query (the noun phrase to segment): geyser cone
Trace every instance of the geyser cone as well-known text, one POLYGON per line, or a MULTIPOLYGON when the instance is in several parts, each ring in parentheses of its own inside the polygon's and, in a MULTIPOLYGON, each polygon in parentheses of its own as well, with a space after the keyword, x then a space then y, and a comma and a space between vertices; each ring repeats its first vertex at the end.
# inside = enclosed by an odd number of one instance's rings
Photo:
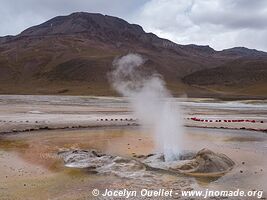
POLYGON ((213 177, 219 177, 230 171, 234 167, 235 163, 231 159, 225 155, 220 153, 215 153, 207 149, 203 149, 196 153, 189 153, 183 155, 184 159, 166 162, 165 160, 165 156, 161 154, 154 154, 138 156, 134 158, 126 158, 114 155, 110 155, 104 154, 95 150, 72 150, 63 152, 59 152, 59 154, 64 160, 65 166, 69 167, 78 168, 86 168, 87 170, 105 174, 114 174, 123 177, 142 177, 149 173, 148 170, 153 171, 163 170, 171 173, 178 174, 185 174, 194 176, 213 177))

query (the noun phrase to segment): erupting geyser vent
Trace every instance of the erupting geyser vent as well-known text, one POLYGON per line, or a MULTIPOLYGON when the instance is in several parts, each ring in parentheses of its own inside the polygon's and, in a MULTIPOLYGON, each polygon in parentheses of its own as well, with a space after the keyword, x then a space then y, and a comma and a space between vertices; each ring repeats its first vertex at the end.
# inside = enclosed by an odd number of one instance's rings
POLYGON ((144 73, 144 67, 145 59, 137 54, 130 54, 114 60, 113 64, 114 69, 109 76, 113 87, 121 94, 129 99, 131 107, 134 113, 139 120, 142 126, 154 133, 155 141, 157 145, 157 152, 163 152, 166 160, 170 161, 175 160, 179 157, 180 151, 182 148, 183 127, 182 120, 183 118, 177 101, 173 103, 170 92, 165 88, 165 83, 160 74, 156 73, 144 73))

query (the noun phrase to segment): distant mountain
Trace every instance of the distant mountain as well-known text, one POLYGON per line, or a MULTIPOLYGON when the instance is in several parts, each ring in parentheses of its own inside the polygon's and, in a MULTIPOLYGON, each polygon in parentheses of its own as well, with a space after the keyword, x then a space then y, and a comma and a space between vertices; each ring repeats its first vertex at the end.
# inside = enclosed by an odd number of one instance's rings
POLYGON ((227 50, 223 50, 219 53, 222 55, 231 56, 239 56, 258 57, 262 56, 262 57, 266 56, 266 52, 255 50, 257 49, 250 49, 243 47, 233 47, 235 48, 225 49, 227 50))
POLYGON ((186 94, 190 96, 199 97, 242 98, 266 98, 267 94, 266 84, 267 62, 267 53, 242 47, 237 47, 220 51, 216 51, 209 46, 187 45, 180 45, 165 39, 160 38, 152 33, 146 33, 139 25, 131 24, 120 18, 99 14, 79 12, 66 16, 58 16, 39 25, 28 28, 16 36, 10 36, 0 37, 0 93, 33 94, 67 94, 90 95, 111 95, 115 94, 107 80, 107 74, 112 68, 112 62, 114 58, 133 52, 142 54, 147 60, 143 70, 156 71, 162 74, 174 95, 186 94), (252 90, 244 90, 244 85, 252 90), (262 89, 252 89, 258 87, 262 89))

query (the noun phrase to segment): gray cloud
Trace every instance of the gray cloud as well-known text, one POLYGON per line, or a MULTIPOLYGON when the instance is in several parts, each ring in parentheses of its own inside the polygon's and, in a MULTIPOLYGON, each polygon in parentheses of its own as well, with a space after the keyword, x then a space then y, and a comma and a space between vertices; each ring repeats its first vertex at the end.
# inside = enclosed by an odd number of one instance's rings
POLYGON ((130 1, 120 0, 111 0, 113 1, 105 0, 44 0, 46 1, 38 0, 25 0, 21 1, 15 0, 0 0, 0 16, 1 20, 0 24, 1 28, 0 31, 0 35, 14 34, 18 34, 23 30, 29 27, 43 22, 49 19, 59 15, 67 15, 73 12, 80 12, 80 11, 106 14, 120 17, 125 18, 132 12, 136 10, 146 2, 149 0, 130 1))
POLYGON ((180 44, 190 44, 190 43, 206 45, 207 44, 218 50, 238 46, 245 46, 250 48, 254 48, 267 51, 266 37, 267 39, 267 0, 261 0, 254 1, 250 0, 170 0, 166 1, 160 0, 151 0, 145 4, 135 17, 135 20, 139 22, 144 27, 146 31, 151 31, 162 37, 168 38, 180 44))
POLYGON ((17 34, 30 26, 38 24, 58 15, 66 15, 76 11, 96 12, 120 17, 132 23, 137 23, 143 26, 146 31, 153 32, 161 37, 167 38, 181 44, 193 44, 209 45, 218 50, 238 46, 243 46, 267 51, 267 0, 165 0, 138 0, 134 1, 116 0, 55 0, 48 0, 44 1, 38 0, 25 0, 21 1, 13 0, 0 0, 0 15, 1 19, 0 24, 0 35, 17 34))
POLYGON ((267 0, 259 0, 255 1, 247 0, 218 0, 214 1, 210 0, 202 0, 194 3, 191 9, 189 14, 189 18, 196 24, 206 24, 221 25, 227 28, 235 29, 244 28, 266 28, 267 24, 266 22, 267 18, 267 0))

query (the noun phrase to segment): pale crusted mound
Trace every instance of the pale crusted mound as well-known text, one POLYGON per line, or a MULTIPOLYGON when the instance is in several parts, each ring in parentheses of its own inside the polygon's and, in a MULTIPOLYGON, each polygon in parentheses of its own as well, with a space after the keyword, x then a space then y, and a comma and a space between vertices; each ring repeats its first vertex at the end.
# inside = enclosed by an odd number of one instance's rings
POLYGON ((137 160, 129 158, 125 158, 118 156, 107 155, 102 153, 95 150, 69 150, 71 151, 60 152, 58 153, 63 159, 66 167, 77 168, 83 168, 89 170, 87 171, 96 172, 100 174, 111 174, 116 175, 122 177, 132 177, 134 178, 143 176, 146 169, 145 165, 137 160))
POLYGON ((232 169, 234 165, 234 163, 230 158, 223 154, 215 153, 207 149, 203 149, 195 154, 191 153, 186 153, 179 158, 183 160, 178 160, 170 161, 166 162, 162 154, 153 154, 145 156, 144 155, 133 158, 125 158, 118 156, 107 155, 97 151, 93 150, 72 150, 64 152, 60 152, 59 155, 63 158, 66 167, 85 168, 91 171, 94 171, 98 173, 113 174, 123 177, 139 177, 149 173, 148 171, 161 170, 167 171, 173 173, 179 173, 191 175, 196 176, 221 176, 232 169))
POLYGON ((225 154, 215 153, 207 149, 203 149, 196 153, 190 152, 185 152, 181 154, 179 160, 177 160, 166 162, 163 154, 155 154, 146 156, 141 158, 142 162, 153 169, 161 169, 166 170, 170 172, 177 173, 186 174, 194 176, 218 177, 223 175, 232 169, 235 163, 228 157, 225 154))
POLYGON ((179 170, 179 172, 184 173, 195 175, 221 175, 231 170, 235 164, 230 158, 223 154, 217 153, 215 153, 210 150, 206 149, 201 149, 193 158, 193 159, 183 161, 178 165, 175 167, 170 168, 174 170, 179 170))

